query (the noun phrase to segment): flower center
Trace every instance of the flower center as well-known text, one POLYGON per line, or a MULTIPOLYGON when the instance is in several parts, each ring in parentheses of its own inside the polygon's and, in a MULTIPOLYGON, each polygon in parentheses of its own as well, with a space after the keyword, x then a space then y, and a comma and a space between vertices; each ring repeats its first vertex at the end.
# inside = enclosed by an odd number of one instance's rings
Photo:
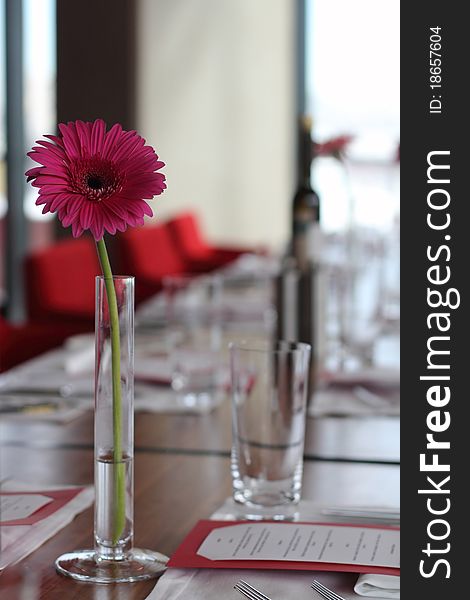
POLYGON ((101 201, 122 190, 124 179, 124 175, 116 167, 112 162, 105 160, 98 156, 85 158, 72 164, 70 168, 71 172, 70 180, 73 191, 77 192, 84 196, 89 200, 95 202, 101 201))
POLYGON ((103 182, 99 176, 94 176, 92 175, 88 177, 87 186, 95 190, 99 189, 103 187, 103 182))

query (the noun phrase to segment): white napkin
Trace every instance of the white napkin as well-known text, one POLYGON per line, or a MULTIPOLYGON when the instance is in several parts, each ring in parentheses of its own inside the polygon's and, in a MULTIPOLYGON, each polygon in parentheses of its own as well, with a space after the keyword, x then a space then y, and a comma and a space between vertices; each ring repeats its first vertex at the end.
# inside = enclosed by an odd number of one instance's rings
MULTIPOLYGON (((35 550, 73 520, 75 516, 90 506, 94 498, 94 492, 92 487, 85 487, 83 491, 58 510, 51 515, 32 525, 0 526, 0 541, 1 545, 0 560, 0 571, 9 565, 15 564, 35 550)), ((40 491, 65 489, 73 486, 48 486, 43 484, 37 485, 12 481, 7 481, 2 484, 2 491, 40 491)))
POLYGON ((400 577, 398 576, 371 574, 364 574, 359 577, 354 589, 356 593, 362 596, 400 599, 400 577))
POLYGON ((95 365, 95 346, 93 334, 80 334, 68 338, 64 344, 65 355, 64 360, 64 364, 65 372, 71 375, 75 375, 79 373, 93 372, 95 365))
POLYGON ((244 597, 233 587, 241 579, 249 583, 273 600, 316 600, 315 593, 310 586, 313 579, 317 579, 343 596, 347 600, 356 600, 360 597, 352 591, 355 579, 355 574, 300 571, 275 571, 224 569, 178 569, 170 568, 165 572, 146 600, 221 600, 240 600, 244 597))

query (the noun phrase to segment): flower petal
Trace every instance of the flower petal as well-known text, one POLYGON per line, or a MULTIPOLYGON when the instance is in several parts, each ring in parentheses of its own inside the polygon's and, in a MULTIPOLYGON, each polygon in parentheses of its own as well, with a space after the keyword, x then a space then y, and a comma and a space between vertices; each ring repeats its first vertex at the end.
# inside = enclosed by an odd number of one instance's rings
POLYGON ((82 234, 84 230, 81 226, 78 221, 74 221, 72 224, 72 233, 73 237, 77 238, 78 237, 82 234))
POLYGON ((81 149, 81 156, 92 156, 91 147, 91 134, 92 124, 88 122, 84 122, 80 120, 77 120, 76 123, 77 134, 80 141, 81 149))
POLYGON ((79 215, 80 221, 81 226, 85 229, 89 229, 92 222, 93 222, 94 212, 94 204, 90 202, 84 202, 81 207, 79 215))
POLYGON ((115 124, 106 135, 103 146, 102 154, 103 158, 107 159, 111 158, 113 151, 114 153, 115 146, 121 136, 123 131, 121 125, 115 124))
POLYGON ((81 147, 79 138, 76 131, 76 127, 74 123, 71 122, 66 125, 61 123, 58 127, 60 132, 61 132, 65 150, 70 158, 75 159, 79 158, 81 155, 81 147))
POLYGON ((101 151, 106 131, 106 127, 105 122, 101 119, 97 119, 93 124, 91 134, 91 154, 92 156, 97 154, 101 151))

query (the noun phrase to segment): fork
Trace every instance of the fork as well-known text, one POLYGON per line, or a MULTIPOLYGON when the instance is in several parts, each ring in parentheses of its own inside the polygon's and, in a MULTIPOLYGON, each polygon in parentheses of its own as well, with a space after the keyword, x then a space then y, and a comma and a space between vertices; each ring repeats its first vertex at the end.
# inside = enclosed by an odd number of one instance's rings
POLYGON ((262 593, 252 586, 243 580, 239 580, 235 585, 234 588, 247 598, 251 600, 271 600, 269 597, 262 593))
POLYGON ((326 600, 345 600, 344 598, 335 592, 325 586, 318 581, 314 579, 310 586, 326 600))

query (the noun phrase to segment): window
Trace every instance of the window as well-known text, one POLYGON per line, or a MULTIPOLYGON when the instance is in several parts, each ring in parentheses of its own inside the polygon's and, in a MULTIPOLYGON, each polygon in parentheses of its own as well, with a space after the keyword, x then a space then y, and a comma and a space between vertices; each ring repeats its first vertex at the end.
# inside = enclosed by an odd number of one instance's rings
MULTIPOLYGON (((56 119, 55 95, 56 75, 55 26, 55 0, 22 0, 23 81, 24 169, 29 168, 26 153, 37 139, 41 138, 45 132, 54 132, 56 119)), ((0 45, 0 255, 2 259, 0 266, 0 308, 5 304, 7 295, 6 268, 6 260, 12 261, 12 256, 7 256, 6 237, 6 218, 8 211, 8 201, 6 175, 7 167, 6 163, 7 151, 6 100, 7 96, 6 81, 6 66, 5 43, 0 45)), ((42 215, 41 208, 34 205, 38 193, 25 182, 23 199, 24 217, 26 221, 26 248, 30 249, 47 243, 51 237, 50 215, 42 215)), ((0 30, 6 33, 6 0, 0 0, 0 30)))
POLYGON ((348 311, 339 318, 346 329, 339 334, 343 343, 368 348, 370 340, 390 331, 397 334, 399 323, 399 50, 399 28, 400 4, 398 0, 306 0, 306 109, 313 117, 313 139, 320 143, 344 134, 354 136, 342 161, 329 157, 317 157, 313 162, 312 179, 321 199, 322 227, 326 233, 325 251, 329 259, 338 265, 336 287, 339 311, 348 311))
POLYGON ((314 138, 320 142, 342 134, 349 134, 355 137, 348 148, 347 173, 339 176, 340 169, 330 161, 317 161, 324 164, 314 164, 314 177, 319 190, 323 190, 324 210, 324 226, 328 231, 347 225, 338 221, 338 215, 349 211, 338 211, 334 201, 329 202, 328 197, 351 195, 354 203, 353 214, 348 215, 357 224, 381 229, 388 228, 398 215, 399 206, 398 197, 399 93, 399 0, 354 0, 307 0, 307 110, 314 116, 314 138), (344 176, 349 180, 345 185, 344 176))

